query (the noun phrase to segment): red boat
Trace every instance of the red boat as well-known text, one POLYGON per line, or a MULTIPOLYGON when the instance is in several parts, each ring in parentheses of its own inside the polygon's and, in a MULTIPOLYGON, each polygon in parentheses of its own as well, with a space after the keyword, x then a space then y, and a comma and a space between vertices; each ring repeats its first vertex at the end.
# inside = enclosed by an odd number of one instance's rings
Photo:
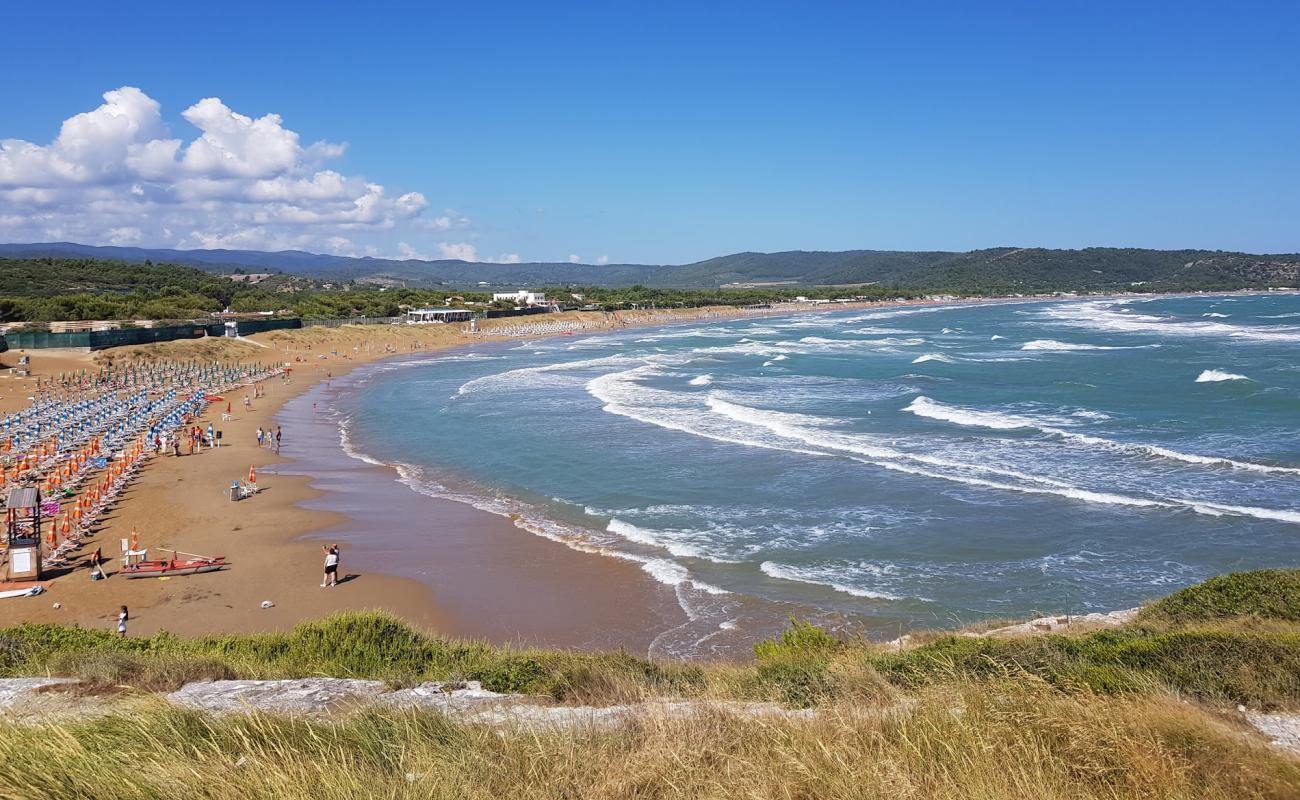
POLYGON ((199 574, 216 571, 230 566, 223 555, 210 558, 173 559, 154 561, 143 561, 123 567, 121 572, 128 578, 167 577, 199 574))

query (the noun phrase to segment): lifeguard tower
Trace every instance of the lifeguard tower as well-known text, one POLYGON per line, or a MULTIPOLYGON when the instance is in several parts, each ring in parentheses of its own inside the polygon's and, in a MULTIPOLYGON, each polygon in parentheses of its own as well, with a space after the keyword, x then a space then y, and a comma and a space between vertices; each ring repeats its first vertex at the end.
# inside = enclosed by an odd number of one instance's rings
POLYGON ((5 538, 8 556, 6 564, 6 579, 10 581, 38 581, 42 579, 41 534, 42 513, 40 490, 34 486, 11 488, 6 501, 5 538))

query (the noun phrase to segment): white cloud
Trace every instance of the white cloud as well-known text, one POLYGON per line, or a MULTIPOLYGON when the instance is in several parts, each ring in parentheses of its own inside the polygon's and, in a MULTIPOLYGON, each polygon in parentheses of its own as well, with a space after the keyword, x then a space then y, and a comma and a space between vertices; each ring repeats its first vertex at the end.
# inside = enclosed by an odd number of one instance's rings
POLYGON ((135 227, 121 227, 108 230, 108 242, 113 245, 122 246, 126 246, 137 245, 142 241, 143 235, 140 229, 135 227))
POLYGON ((602 255, 597 258, 595 263, 599 265, 607 265, 610 261, 609 255, 602 255))
POLYGON ((438 245, 442 258, 447 259, 455 259, 470 262, 474 262, 478 261, 477 251, 474 245, 467 243, 439 243, 438 245))
POLYGON ((406 242, 398 242, 399 259, 408 260, 413 259, 418 260, 432 260, 432 257, 418 251, 412 246, 406 242))
POLYGON ((568 256, 568 262, 576 264, 581 263, 581 259, 579 255, 573 254, 568 256))
POLYGON ((418 221, 416 225, 430 230, 445 231, 468 228, 472 223, 468 217, 455 210, 448 208, 441 215, 430 218, 424 218, 418 221))
POLYGON ((171 136, 158 103, 135 86, 105 92, 101 106, 63 121, 57 138, 45 145, 14 139, 0 139, 0 240, 25 241, 73 240, 97 243, 129 243, 150 246, 320 249, 343 254, 374 252, 373 245, 357 246, 354 236, 374 236, 403 228, 468 229, 471 220, 449 208, 432 221, 420 218, 429 201, 419 192, 394 193, 382 185, 321 166, 343 154, 346 146, 322 141, 303 146, 299 133, 285 127, 281 116, 271 113, 255 118, 237 112, 215 97, 205 98, 184 110, 182 117, 199 132, 189 141, 171 136))
POLYGON ((516 264, 521 263, 521 256, 517 253, 508 253, 506 254, 502 254, 491 260, 495 263, 506 264, 516 264))

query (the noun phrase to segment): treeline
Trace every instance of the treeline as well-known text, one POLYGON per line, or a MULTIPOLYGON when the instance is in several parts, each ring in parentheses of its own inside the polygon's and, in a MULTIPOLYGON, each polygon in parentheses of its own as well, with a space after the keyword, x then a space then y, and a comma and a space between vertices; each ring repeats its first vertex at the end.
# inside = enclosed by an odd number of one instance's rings
MULTIPOLYGON (((0 322, 8 324, 62 320, 189 320, 228 308, 238 312, 283 312, 305 318, 394 317, 414 307, 491 303, 491 293, 409 288, 382 288, 369 283, 326 287, 318 281, 279 274, 254 285, 181 265, 125 262, 91 259, 18 258, 0 260, 0 322)), ((638 285, 629 287, 563 286, 545 288, 548 297, 567 305, 595 304, 612 310, 639 307, 692 307, 708 305, 746 305, 776 302, 798 294, 815 299, 862 295, 881 298, 917 295, 917 291, 880 287, 834 288, 761 287, 728 289, 669 289, 638 285)))
POLYGON ((661 288, 636 285, 628 287, 570 286, 547 288, 547 296, 565 303, 597 304, 610 309, 653 306, 658 307, 694 307, 714 305, 750 305, 779 302, 801 296, 810 299, 831 299, 849 297, 864 297, 876 299, 912 298, 925 294, 914 289, 873 286, 841 287, 801 287, 793 286, 714 289, 683 289, 661 288))

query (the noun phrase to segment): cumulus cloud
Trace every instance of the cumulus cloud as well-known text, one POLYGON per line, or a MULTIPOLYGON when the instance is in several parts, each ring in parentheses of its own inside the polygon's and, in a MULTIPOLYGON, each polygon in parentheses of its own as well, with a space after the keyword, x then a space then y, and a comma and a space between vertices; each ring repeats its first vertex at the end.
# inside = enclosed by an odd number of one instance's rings
POLYGON ((568 255, 568 262, 576 264, 581 263, 581 259, 579 255, 575 254, 568 255))
POLYGON ((455 259, 470 262, 474 262, 478 261, 477 251, 474 245, 467 243, 439 243, 438 246, 442 258, 447 259, 455 259))
POLYGON ((496 263, 507 264, 516 264, 521 263, 521 256, 517 253, 509 253, 505 254, 502 254, 491 260, 496 263))
POLYGON ((450 209, 432 219, 422 218, 429 201, 419 192, 394 193, 382 185, 323 166, 344 153, 345 145, 322 141, 306 144, 276 113, 254 118, 233 110, 216 97, 204 98, 183 111, 181 117, 199 133, 188 139, 173 136, 164 122, 160 104, 138 88, 128 86, 104 93, 101 106, 66 119, 52 142, 43 145, 16 139, 0 139, 0 240, 63 240, 152 246, 278 249, 317 249, 342 254, 371 254, 375 247, 354 245, 354 237, 404 229, 456 230, 470 227, 470 219, 450 209))
POLYGON ((605 265, 609 264, 610 259, 608 255, 602 255, 597 258, 595 263, 599 265, 605 265))
POLYGON ((398 242, 398 258, 405 260, 431 260, 431 257, 419 251, 407 242, 398 242))

